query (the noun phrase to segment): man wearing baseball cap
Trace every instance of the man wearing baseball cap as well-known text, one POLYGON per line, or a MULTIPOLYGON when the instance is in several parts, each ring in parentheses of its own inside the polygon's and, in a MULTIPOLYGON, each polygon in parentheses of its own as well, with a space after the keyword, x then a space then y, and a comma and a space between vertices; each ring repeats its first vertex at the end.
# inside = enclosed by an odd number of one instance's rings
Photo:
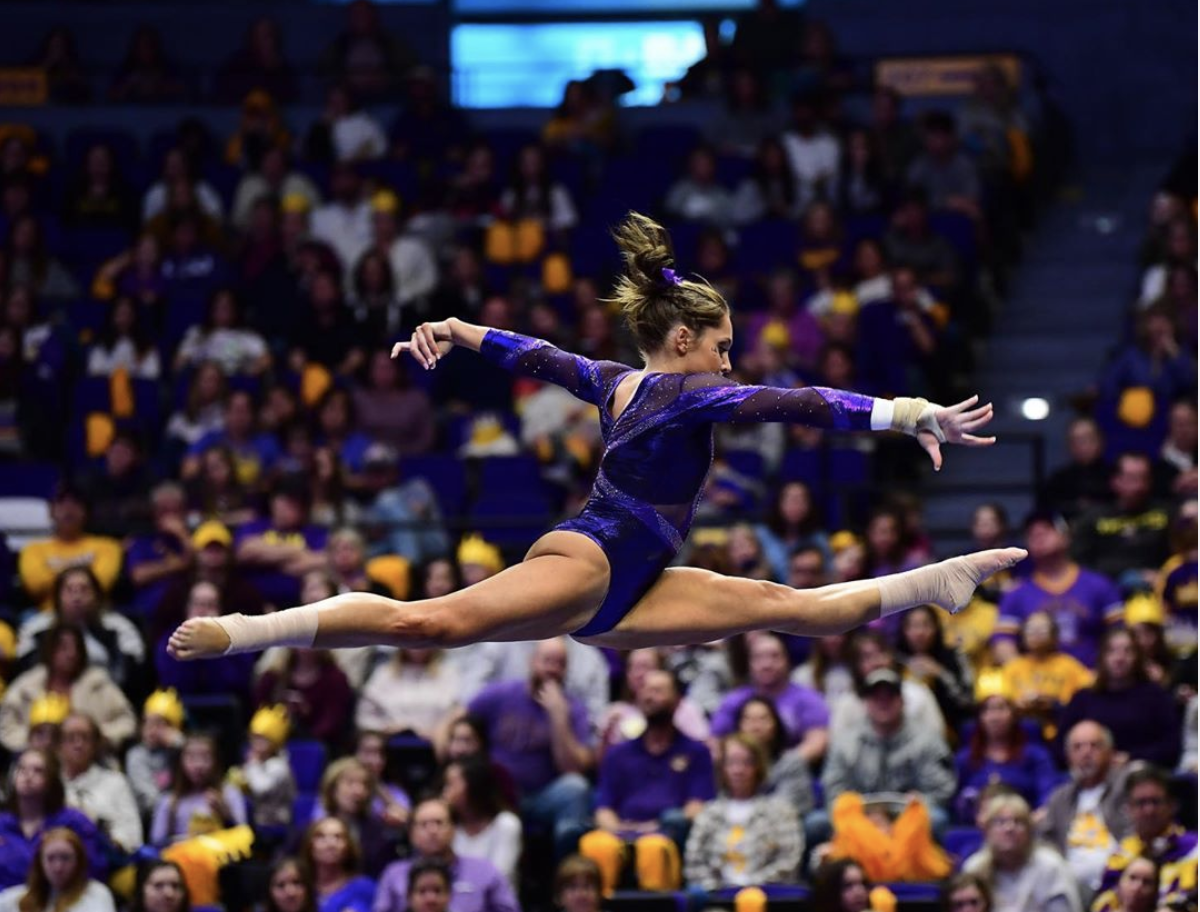
POLYGON ((900 675, 894 668, 886 667, 871 671, 863 681, 861 693, 866 709, 866 720, 860 724, 831 730, 829 749, 822 777, 827 807, 844 791, 863 794, 919 792, 926 801, 935 833, 949 820, 946 809, 956 787, 953 758, 940 731, 914 725, 905 718, 900 675))
POLYGON ((235 565, 232 546, 233 536, 230 530, 219 521, 209 520, 200 524, 191 535, 190 548, 192 559, 189 572, 182 574, 174 580, 153 608, 148 631, 148 640, 155 643, 184 620, 190 591, 195 582, 211 582, 221 592, 221 603, 226 611, 247 614, 262 614, 265 602, 263 594, 235 565))

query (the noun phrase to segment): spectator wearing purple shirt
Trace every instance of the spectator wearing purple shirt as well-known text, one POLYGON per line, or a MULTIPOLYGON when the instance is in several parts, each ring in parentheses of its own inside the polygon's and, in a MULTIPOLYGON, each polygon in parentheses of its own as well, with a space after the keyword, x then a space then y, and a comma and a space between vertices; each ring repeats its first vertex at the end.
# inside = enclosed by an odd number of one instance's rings
MULTIPOLYGON (((218 694, 233 694, 244 703, 250 699, 252 681, 256 656, 252 654, 222 656, 202 665, 177 662, 167 654, 168 636, 164 636, 156 643, 154 658, 160 686, 173 688, 182 696, 218 694)), ((219 588, 213 582, 198 580, 191 586, 186 611, 186 618, 201 617, 216 617, 226 613, 219 588)))
POLYGON ((1123 605, 1118 588, 1106 577, 1078 565, 1069 559, 1070 531, 1062 517, 1046 512, 1035 512, 1025 521, 1026 544, 1033 567, 1033 573, 1002 598, 994 638, 997 660, 1003 662, 1016 655, 1016 639, 1026 618, 1039 610, 1051 614, 1058 628, 1060 647, 1088 667, 1094 666, 1097 647, 1107 625, 1119 623, 1123 616, 1123 605))
POLYGON ((916 272, 911 266, 898 266, 891 273, 892 292, 889 298, 864 305, 858 314, 858 351, 856 361, 860 369, 859 380, 861 387, 881 396, 915 395, 928 389, 929 379, 928 367, 938 348, 938 329, 934 314, 924 306, 921 286, 916 272))
POLYGON ((454 829, 449 806, 440 798, 424 800, 414 809, 409 833, 413 851, 412 859, 395 862, 388 866, 380 877, 372 912, 405 912, 408 908, 408 883, 410 870, 415 863, 426 860, 441 861, 449 866, 452 880, 449 912, 520 912, 520 907, 506 878, 488 860, 456 855, 453 851, 454 829))
POLYGON ((1179 760, 1181 728, 1177 711, 1170 693, 1161 686, 1149 680, 1142 651, 1132 633, 1124 628, 1114 628, 1106 633, 1100 646, 1096 682, 1092 687, 1079 690, 1063 710, 1059 722, 1059 732, 1069 732, 1074 725, 1083 720, 1095 721, 1111 732, 1116 749, 1134 760, 1144 760, 1168 769, 1174 769, 1179 760))
POLYGON ((811 370, 816 366, 824 341, 824 334, 816 318, 804 307, 800 306, 800 292, 795 271, 784 269, 773 272, 766 285, 767 308, 762 312, 749 315, 745 323, 745 350, 749 352, 758 349, 760 337, 769 332, 768 340, 780 339, 780 347, 786 350, 786 363, 790 366, 811 370))
POLYGON ((9 777, 10 787, 7 801, 0 818, 0 888, 11 887, 25 882, 39 842, 44 832, 57 827, 66 827, 79 836, 86 850, 90 876, 102 882, 107 879, 107 840, 92 821, 79 811, 65 806, 65 792, 59 764, 54 754, 38 749, 27 749, 16 759, 9 777))
POLYGON ((484 721, 493 759, 512 772, 521 794, 520 811, 527 830, 552 830, 558 857, 573 853, 578 837, 590 827, 590 788, 583 774, 593 765, 592 728, 583 702, 563 691, 567 667, 567 651, 563 638, 541 641, 530 659, 530 679, 495 683, 485 688, 469 703, 468 712, 484 721))
POLYGON ((234 456, 237 480, 244 485, 254 485, 260 482, 283 457, 282 449, 273 435, 260 432, 256 426, 256 411, 253 396, 245 389, 231 392, 225 404, 223 429, 208 432, 188 448, 182 467, 182 477, 188 481, 201 473, 201 455, 208 449, 214 447, 227 447, 234 456))
POLYGON ((185 522, 186 508, 186 496, 182 487, 174 482, 165 482, 153 488, 150 497, 154 530, 152 534, 135 536, 130 542, 125 553, 125 568, 134 589, 133 610, 139 617, 148 618, 165 594, 172 583, 184 578, 193 561, 193 545, 185 522))
POLYGON ((750 684, 732 691, 721 703, 712 719, 711 733, 717 737, 735 732, 737 714, 742 704, 753 696, 768 697, 775 703, 786 730, 788 746, 796 745, 797 752, 810 764, 818 762, 825 754, 829 741, 829 710, 822 696, 815 690, 790 682, 791 665, 785 645, 776 634, 763 633, 753 636, 749 649, 749 670, 750 684))
POLYGON ((301 578, 310 570, 324 568, 326 559, 324 553, 327 542, 327 530, 309 523, 310 494, 297 480, 284 483, 273 492, 269 503, 269 518, 248 523, 238 529, 235 540, 235 550, 237 563, 251 571, 250 580, 260 591, 267 602, 281 607, 298 602, 301 578))
MULTIPOLYGON (((637 853, 661 851, 673 852, 677 858, 686 841, 691 822, 715 793, 712 758, 707 746, 680 733, 673 721, 681 697, 675 675, 662 669, 648 672, 637 698, 637 706, 647 722, 643 735, 611 747, 600 764, 595 816, 597 828, 580 839, 580 853, 597 861, 605 875, 607 891, 617 887, 625 841, 633 842, 637 853), (675 846, 664 844, 668 838, 675 846)), ((661 888, 658 884, 640 883, 643 889, 661 888)))

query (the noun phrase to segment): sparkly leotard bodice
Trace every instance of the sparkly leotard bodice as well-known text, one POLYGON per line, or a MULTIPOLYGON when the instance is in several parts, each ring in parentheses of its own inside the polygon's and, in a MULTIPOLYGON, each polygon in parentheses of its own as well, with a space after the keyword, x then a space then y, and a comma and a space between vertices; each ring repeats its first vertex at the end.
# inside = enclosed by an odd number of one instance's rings
POLYGON ((596 615, 573 636, 597 635, 612 629, 639 600, 678 553, 688 533, 713 457, 713 424, 720 422, 790 422, 831 429, 868 430, 874 401, 872 397, 822 388, 787 389, 737 384, 719 374, 646 373, 621 415, 613 419, 610 402, 620 381, 635 369, 615 362, 591 360, 565 352, 542 340, 494 329, 487 332, 479 352, 490 361, 513 372, 563 387, 575 396, 598 407, 605 448, 591 495, 579 516, 554 528, 584 534, 600 546, 610 563, 610 588, 596 615))

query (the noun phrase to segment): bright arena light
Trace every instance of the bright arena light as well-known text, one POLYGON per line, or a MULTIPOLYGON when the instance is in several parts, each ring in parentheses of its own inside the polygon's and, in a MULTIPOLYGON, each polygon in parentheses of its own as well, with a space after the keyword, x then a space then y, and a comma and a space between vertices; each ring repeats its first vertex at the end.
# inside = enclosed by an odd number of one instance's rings
POLYGON ((1046 399, 1038 397, 1032 397, 1024 400, 1021 405, 1020 410, 1023 417, 1028 420, 1033 421, 1040 421, 1046 419, 1050 412, 1050 406, 1046 399))

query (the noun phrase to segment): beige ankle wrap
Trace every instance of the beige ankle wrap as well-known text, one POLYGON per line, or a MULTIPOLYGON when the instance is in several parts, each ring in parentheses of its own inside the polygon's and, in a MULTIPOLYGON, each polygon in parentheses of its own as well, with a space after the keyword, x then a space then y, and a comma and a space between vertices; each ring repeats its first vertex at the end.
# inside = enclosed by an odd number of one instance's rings
POLYGON ((230 638, 230 645, 224 654, 229 655, 262 650, 274 646, 312 648, 318 627, 318 611, 315 604, 311 604, 257 616, 248 616, 238 613, 215 618, 230 638))

